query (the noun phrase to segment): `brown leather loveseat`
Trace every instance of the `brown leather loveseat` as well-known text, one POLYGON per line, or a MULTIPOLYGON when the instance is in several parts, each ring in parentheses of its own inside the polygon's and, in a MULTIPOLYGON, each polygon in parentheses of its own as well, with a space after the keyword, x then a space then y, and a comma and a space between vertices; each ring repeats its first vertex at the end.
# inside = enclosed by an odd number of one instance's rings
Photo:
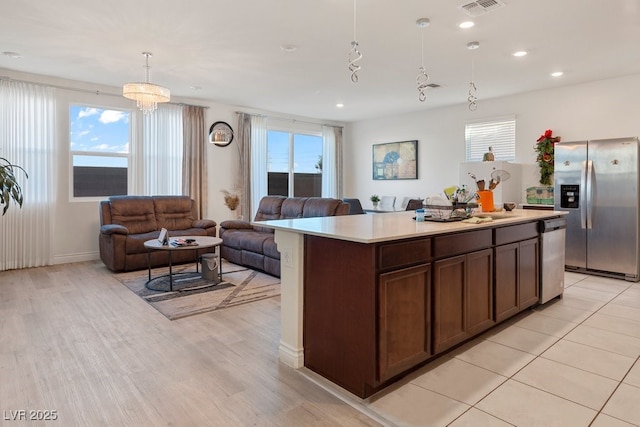
MULTIPOLYGON (((280 278, 280 255, 275 244, 273 230, 257 226, 252 226, 249 222, 240 220, 230 220, 221 222, 219 236, 223 240, 222 251, 222 257, 233 263, 264 271, 280 278)), ((313 197, 309 198, 301 197, 266 196, 261 199, 254 221, 332 216, 348 214, 350 205, 337 199, 313 197)))
MULTIPOLYGON (((128 271, 142 269, 148 267, 147 251, 144 247, 144 241, 158 238, 161 229, 166 228, 170 237, 179 236, 216 236, 216 222, 206 219, 199 219, 194 201, 187 196, 113 196, 99 204, 100 220, 99 246, 101 259, 111 271, 128 271)), ((172 255, 172 264, 195 261, 195 251, 175 251, 172 255)), ((168 265, 168 253, 164 251, 151 251, 151 267, 168 265)), ((202 249, 201 253, 212 252, 214 248, 202 249)))

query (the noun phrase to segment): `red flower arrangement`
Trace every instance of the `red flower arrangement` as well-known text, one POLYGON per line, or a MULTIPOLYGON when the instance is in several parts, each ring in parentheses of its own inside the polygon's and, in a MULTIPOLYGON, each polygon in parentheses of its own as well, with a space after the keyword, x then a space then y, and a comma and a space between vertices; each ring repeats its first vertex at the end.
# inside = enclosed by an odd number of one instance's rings
POLYGON ((551 183, 551 177, 554 171, 554 144, 560 141, 560 137, 553 137, 551 129, 548 129, 538 138, 536 146, 534 148, 538 154, 536 160, 540 168, 540 184, 549 186, 551 183))

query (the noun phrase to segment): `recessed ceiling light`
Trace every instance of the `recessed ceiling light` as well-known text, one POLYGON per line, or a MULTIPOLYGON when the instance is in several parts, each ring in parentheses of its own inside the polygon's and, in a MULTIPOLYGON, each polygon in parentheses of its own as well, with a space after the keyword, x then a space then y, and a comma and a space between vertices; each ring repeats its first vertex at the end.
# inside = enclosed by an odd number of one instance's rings
POLYGON ((458 25, 460 27, 458 28, 465 29, 471 28, 476 24, 472 21, 466 21, 464 22, 463 22, 458 25))
POLYGON ((341 103, 337 103, 336 106, 338 108, 343 108, 344 106, 345 105, 341 103))
POLYGON ((22 55, 16 52, 6 51, 4 51, 3 54, 4 55, 9 57, 13 59, 17 59, 22 58, 22 55))
POLYGON ((293 45, 281 45, 280 47, 284 52, 289 53, 295 52, 297 50, 297 46, 293 45))
POLYGON ((200 86, 190 86, 190 89, 193 90, 197 91, 202 90, 202 87, 200 86))
POLYGON ((555 71, 557 72, 552 72, 551 75, 553 77, 559 77, 563 75, 564 73, 561 71, 555 71))
POLYGON ((525 51, 517 51, 513 53, 513 56, 518 57, 522 57, 527 55, 529 53, 525 51))

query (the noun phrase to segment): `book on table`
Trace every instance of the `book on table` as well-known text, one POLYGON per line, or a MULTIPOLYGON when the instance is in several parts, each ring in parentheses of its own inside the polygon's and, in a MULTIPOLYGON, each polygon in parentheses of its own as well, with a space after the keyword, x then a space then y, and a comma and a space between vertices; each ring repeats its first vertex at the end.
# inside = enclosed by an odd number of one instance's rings
POLYGON ((194 240, 196 239, 187 239, 178 238, 171 240, 171 245, 175 247, 190 246, 198 246, 198 243, 194 240))

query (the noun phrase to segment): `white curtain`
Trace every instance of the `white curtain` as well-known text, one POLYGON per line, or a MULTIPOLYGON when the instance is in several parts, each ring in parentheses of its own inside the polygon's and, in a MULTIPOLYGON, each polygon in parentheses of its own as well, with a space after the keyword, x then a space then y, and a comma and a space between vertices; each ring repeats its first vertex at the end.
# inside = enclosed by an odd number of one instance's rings
POLYGON ((0 271, 4 270, 33 267, 52 264, 52 225, 55 221, 55 176, 54 165, 56 164, 55 89, 44 86, 6 80, 0 80, 0 156, 24 168, 28 175, 27 180, 19 169, 14 171, 23 190, 24 202, 22 208, 12 202, 6 214, 0 217, 0 271))
POLYGON ((254 218, 261 198, 268 194, 267 154, 267 118, 259 116, 251 116, 251 170, 250 174, 251 180, 251 215, 246 219, 250 220, 254 218))
POLYGON ((182 107, 178 105, 164 105, 160 104, 154 114, 143 115, 142 143, 133 150, 133 161, 135 165, 134 169, 140 179, 134 179, 133 194, 142 195, 182 195, 183 128, 182 107))
POLYGON ((322 190, 322 197, 342 198, 342 128, 330 126, 323 126, 322 131, 323 135, 322 190))

